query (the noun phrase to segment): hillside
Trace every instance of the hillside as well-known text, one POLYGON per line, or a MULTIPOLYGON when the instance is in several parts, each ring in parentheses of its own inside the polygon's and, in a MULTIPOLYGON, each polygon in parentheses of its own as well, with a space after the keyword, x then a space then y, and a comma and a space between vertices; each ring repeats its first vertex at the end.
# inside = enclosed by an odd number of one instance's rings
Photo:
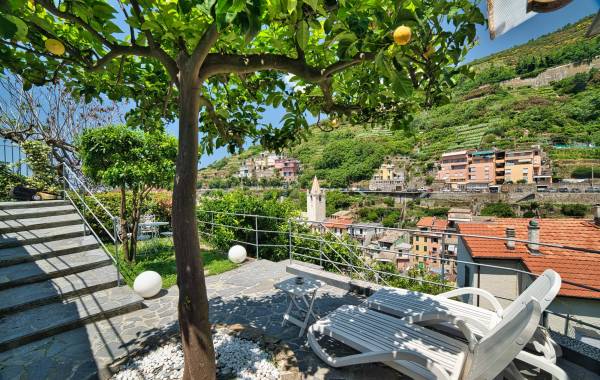
POLYGON ((488 56, 474 61, 470 64, 478 71, 492 65, 516 66, 519 60, 524 57, 538 56, 545 55, 562 47, 579 43, 585 40, 585 34, 593 19, 593 14, 573 24, 569 24, 554 32, 541 36, 526 43, 488 56))
MULTIPOLYGON (((314 174, 329 187, 341 187, 370 178, 375 169, 389 156, 407 156, 414 161, 409 176, 425 178, 428 170, 443 152, 455 149, 496 147, 509 148, 539 144, 549 151, 558 175, 565 176, 580 165, 600 164, 600 148, 585 148, 580 146, 592 144, 600 147, 600 72, 590 71, 554 83, 550 86, 535 88, 524 87, 507 89, 495 84, 479 87, 468 80, 456 89, 453 101, 448 104, 418 113, 408 130, 397 131, 359 126, 342 125, 335 131, 325 132, 314 127, 307 141, 301 142, 286 153, 301 160, 303 169, 300 179, 300 186, 306 187, 314 174)), ((516 57, 543 51, 550 55, 552 45, 565 49, 581 44, 583 32, 591 20, 587 18, 575 24, 526 44, 477 61, 476 65, 492 65, 495 69, 501 64, 515 62, 516 57)), ((252 148, 242 154, 220 161, 201 171, 200 181, 206 183, 215 178, 227 178, 237 171, 242 160, 258 152, 260 148, 252 148)), ((600 37, 584 42, 597 44, 600 53, 600 37)))

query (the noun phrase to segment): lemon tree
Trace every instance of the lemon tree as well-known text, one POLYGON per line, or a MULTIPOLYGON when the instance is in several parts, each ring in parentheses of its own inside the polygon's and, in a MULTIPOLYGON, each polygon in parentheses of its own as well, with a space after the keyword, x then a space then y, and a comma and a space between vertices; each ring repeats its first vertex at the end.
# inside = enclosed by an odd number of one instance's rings
POLYGON ((268 148, 280 149, 297 141, 308 131, 307 115, 327 115, 344 123, 391 122, 392 126, 404 126, 415 108, 446 101, 448 90, 464 67, 457 66, 475 40, 475 25, 485 22, 479 8, 468 0, 53 0, 7 0, 0 5, 0 67, 22 76, 26 87, 62 80, 72 92, 87 99, 104 98, 133 101, 135 106, 127 115, 127 123, 148 130, 161 128, 165 122, 179 120, 179 138, 173 198, 173 225, 179 288, 179 319, 185 356, 184 378, 205 379, 215 377, 214 357, 208 319, 208 303, 200 253, 195 213, 197 171, 199 151, 206 152, 223 145, 232 151, 240 147, 246 139, 253 139, 268 148), (266 107, 284 108, 286 113, 278 126, 262 123, 260 116, 266 107), (393 32, 400 24, 410 28, 410 40, 403 45, 394 44, 393 32))

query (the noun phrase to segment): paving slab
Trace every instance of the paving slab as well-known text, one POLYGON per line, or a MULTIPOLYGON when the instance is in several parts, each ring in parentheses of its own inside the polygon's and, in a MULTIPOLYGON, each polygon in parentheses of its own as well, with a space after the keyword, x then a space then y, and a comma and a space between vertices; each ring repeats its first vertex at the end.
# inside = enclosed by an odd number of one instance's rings
POLYGON ((0 267, 25 262, 38 260, 44 258, 63 255, 98 248, 99 244, 93 235, 81 236, 73 238, 56 240, 40 243, 0 249, 0 267))
POLYGON ((101 249, 95 249, 93 250, 69 254, 56 257, 52 257, 31 262, 0 268, 0 289, 6 289, 17 285, 35 282, 50 278, 66 275, 111 264, 111 258, 101 249))
POLYGON ((62 299, 113 287, 117 285, 117 271, 114 266, 109 265, 103 267, 49 280, 7 289, 0 291, 0 316, 49 303, 62 299))

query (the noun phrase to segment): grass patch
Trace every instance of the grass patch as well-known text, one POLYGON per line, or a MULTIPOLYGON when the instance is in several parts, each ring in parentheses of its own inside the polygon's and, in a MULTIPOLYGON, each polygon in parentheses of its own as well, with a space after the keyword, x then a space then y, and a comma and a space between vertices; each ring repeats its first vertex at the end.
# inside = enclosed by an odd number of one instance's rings
MULTIPOLYGON (((138 242, 138 250, 135 263, 127 263, 121 255, 122 272, 126 273, 129 278, 126 282, 132 287, 134 278, 141 272, 150 270, 155 271, 161 275, 163 282, 163 288, 168 288, 176 284, 177 280, 177 274, 173 241, 169 238, 160 238, 138 242)), ((201 253, 204 265, 205 274, 209 276, 219 274, 236 268, 239 266, 228 260, 226 254, 210 250, 203 249, 201 253)), ((108 248, 114 253, 114 245, 108 248)))

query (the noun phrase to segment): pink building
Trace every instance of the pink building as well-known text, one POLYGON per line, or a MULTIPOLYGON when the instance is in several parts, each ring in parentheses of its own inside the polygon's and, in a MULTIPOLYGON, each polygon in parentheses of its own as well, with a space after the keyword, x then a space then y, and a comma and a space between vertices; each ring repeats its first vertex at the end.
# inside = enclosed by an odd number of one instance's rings
POLYGON ((496 175, 495 150, 486 150, 484 151, 475 151, 469 153, 468 179, 467 188, 475 189, 479 188, 487 190, 489 185, 495 185, 496 175))
POLYGON ((286 158, 283 158, 275 160, 275 169, 278 170, 281 176, 284 180, 288 182, 292 182, 297 180, 297 176, 300 168, 300 162, 295 159, 286 158))
POLYGON ((440 162, 441 167, 437 174, 436 179, 451 185, 452 189, 464 189, 468 181, 468 175, 469 153, 466 149, 461 151, 449 152, 442 155, 440 162))

